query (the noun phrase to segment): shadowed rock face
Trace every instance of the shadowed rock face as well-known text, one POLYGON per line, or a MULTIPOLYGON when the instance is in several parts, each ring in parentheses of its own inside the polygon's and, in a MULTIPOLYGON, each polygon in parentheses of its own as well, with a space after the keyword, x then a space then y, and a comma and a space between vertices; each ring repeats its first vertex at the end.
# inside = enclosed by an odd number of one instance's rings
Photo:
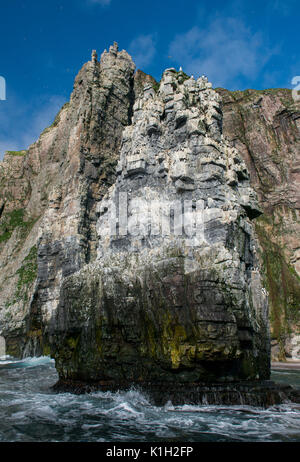
POLYGON ((76 78, 70 101, 62 109, 51 126, 43 132, 38 141, 29 147, 26 155, 7 153, 4 160, 0 165, 1 210, 0 251, 0 330, 7 339, 7 352, 17 356, 47 353, 48 349, 44 340, 48 322, 58 303, 61 281, 91 259, 95 253, 96 225, 95 205, 114 181, 116 164, 118 159, 122 130, 130 123, 134 94, 134 65, 129 55, 124 51, 118 52, 116 43, 108 52, 104 52, 99 63, 94 53, 91 61, 85 64, 76 78))
POLYGON ((69 103, 63 107, 52 126, 25 152, 6 155, 0 166, 0 266, 0 335, 5 336, 7 352, 16 356, 52 353, 61 380, 99 381, 112 384, 161 381, 186 383, 266 379, 269 375, 268 303, 260 275, 259 250, 252 220, 261 214, 254 191, 250 185, 248 170, 237 149, 222 136, 222 121, 228 134, 230 125, 226 107, 223 121, 220 97, 205 79, 194 80, 173 69, 166 70, 159 87, 142 72, 134 73, 134 65, 129 55, 114 45, 97 60, 96 52, 78 74, 69 103), (128 232, 124 232, 122 221, 113 220, 115 209, 128 218, 128 232), (178 210, 183 210, 188 221, 183 228, 178 210))

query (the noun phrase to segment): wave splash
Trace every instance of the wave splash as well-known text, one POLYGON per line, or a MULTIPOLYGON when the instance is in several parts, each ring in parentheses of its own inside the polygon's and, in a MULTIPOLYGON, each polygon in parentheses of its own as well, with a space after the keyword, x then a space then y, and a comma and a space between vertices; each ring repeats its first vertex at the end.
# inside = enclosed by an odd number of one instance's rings
MULTIPOLYGON (((88 394, 76 395, 69 393, 54 393, 50 388, 57 380, 57 374, 54 365, 54 361, 47 357, 18 359, 9 358, 0 359, 0 441, 98 441, 103 442, 126 441, 185 441, 189 442, 208 441, 300 441, 300 405, 287 404, 264 409, 246 406, 187 405, 175 406, 169 401, 165 406, 153 406, 147 395, 134 389, 124 392, 96 392, 88 394)), ((277 380, 281 374, 276 372, 277 380)))

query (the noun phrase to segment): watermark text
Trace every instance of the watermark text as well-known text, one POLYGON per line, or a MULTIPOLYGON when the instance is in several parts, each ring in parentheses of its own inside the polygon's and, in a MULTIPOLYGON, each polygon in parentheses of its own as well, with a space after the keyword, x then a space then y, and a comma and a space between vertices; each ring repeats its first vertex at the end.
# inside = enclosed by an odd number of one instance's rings
POLYGON ((4 77, 0 76, 0 100, 4 101, 5 99, 6 101, 6 81, 4 77))

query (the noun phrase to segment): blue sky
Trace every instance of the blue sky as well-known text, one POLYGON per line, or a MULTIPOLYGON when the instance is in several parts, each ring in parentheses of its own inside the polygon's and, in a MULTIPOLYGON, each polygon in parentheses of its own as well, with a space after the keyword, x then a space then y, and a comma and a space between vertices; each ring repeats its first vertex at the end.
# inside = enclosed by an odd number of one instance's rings
POLYGON ((0 100, 0 159, 5 150, 16 150, 26 148, 37 139, 41 131, 52 122, 60 107, 69 99, 75 76, 83 64, 90 59, 91 50, 96 49, 99 55, 115 41, 132 55, 138 67, 159 80, 165 68, 182 66, 184 71, 195 76, 206 74, 214 87, 221 86, 232 90, 251 88, 259 89, 279 87, 292 88, 290 79, 300 74, 299 35, 300 1, 296 0, 248 0, 242 1, 196 0, 70 0, 0 0, 1 9, 0 28, 0 74, 6 81, 6 101, 0 100))

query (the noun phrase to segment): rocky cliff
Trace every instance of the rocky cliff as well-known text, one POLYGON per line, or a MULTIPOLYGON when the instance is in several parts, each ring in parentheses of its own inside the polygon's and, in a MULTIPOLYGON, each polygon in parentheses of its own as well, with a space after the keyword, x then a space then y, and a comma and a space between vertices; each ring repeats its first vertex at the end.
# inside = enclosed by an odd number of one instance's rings
POLYGON ((269 342, 266 288, 270 299, 272 332, 276 355, 296 350, 299 307, 299 214, 297 144, 299 140, 298 112, 288 90, 257 92, 214 91, 205 79, 195 80, 173 69, 165 71, 160 85, 140 71, 134 73, 135 67, 129 55, 115 44, 97 60, 96 52, 78 74, 70 100, 62 109, 53 123, 27 151, 7 152, 0 168, 0 335, 6 339, 6 353, 18 356, 50 353, 54 356, 61 379, 113 381, 179 381, 264 379, 269 375, 269 342), (259 207, 249 180, 258 193, 259 207))
POLYGON ((98 239, 96 259, 63 281, 60 290, 60 299, 49 325, 49 342, 61 380, 99 381, 103 384, 172 382, 227 381, 269 378, 269 349, 267 299, 260 282, 253 229, 251 220, 260 214, 245 165, 234 148, 221 136, 221 99, 205 79, 186 79, 182 72, 169 69, 164 72, 157 94, 151 84, 146 84, 141 95, 135 99, 131 124, 123 130, 116 181, 99 203, 96 229, 98 239))
POLYGON ((116 43, 108 52, 104 52, 100 64, 94 51, 90 62, 84 65, 76 78, 70 102, 63 107, 54 122, 26 152, 6 154, 0 168, 1 201, 0 205, 1 213, 0 261, 1 267, 0 285, 1 289, 1 332, 6 339, 7 353, 19 356, 48 352, 44 331, 59 301, 61 281, 94 258, 96 250, 96 204, 114 181, 115 171, 123 129, 130 123, 134 96, 134 65, 126 51, 118 52, 116 43))
POLYGON ((270 314, 272 341, 272 351, 274 359, 300 358, 300 209, 300 151, 299 147, 300 103, 293 100, 291 90, 283 89, 275 89, 260 91, 251 90, 234 92, 218 89, 223 101, 223 121, 224 135, 238 150, 245 162, 250 173, 251 183, 258 195, 260 205, 264 213, 255 223, 257 233, 261 247, 261 259, 264 270, 264 282, 269 294, 270 314))

